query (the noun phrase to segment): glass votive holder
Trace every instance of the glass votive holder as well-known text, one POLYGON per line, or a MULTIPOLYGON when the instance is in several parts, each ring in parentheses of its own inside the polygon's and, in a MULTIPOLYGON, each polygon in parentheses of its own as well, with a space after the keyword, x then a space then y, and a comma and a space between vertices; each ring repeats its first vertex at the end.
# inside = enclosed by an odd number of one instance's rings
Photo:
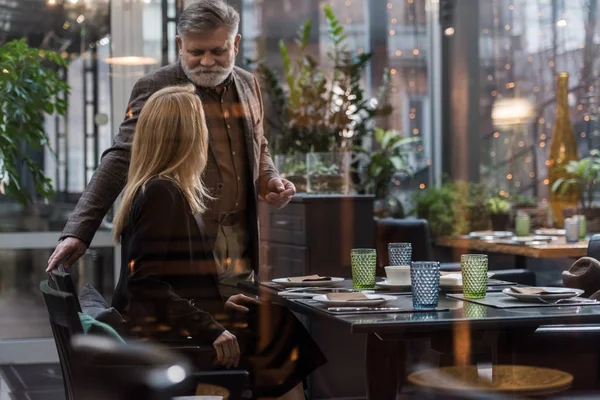
POLYGON ((440 264, 439 262, 411 262, 411 266, 410 270, 411 274, 411 283, 413 303, 414 309, 433 309, 437 308, 439 299, 440 264))
POLYGON ((353 249, 351 252, 351 258, 352 276, 353 284, 355 289, 373 289, 375 285, 376 265, 376 249, 353 249))
POLYGON ((531 228, 531 219, 529 215, 524 213, 522 214, 518 214, 515 219, 515 234, 518 236, 527 236, 530 234, 531 228))
POLYGON ((464 298, 477 299, 485 297, 487 289, 488 255, 474 254, 461 255, 461 267, 463 290, 464 298))
POLYGON ((389 266, 409 266, 412 259, 412 243, 389 243, 388 246, 389 266))

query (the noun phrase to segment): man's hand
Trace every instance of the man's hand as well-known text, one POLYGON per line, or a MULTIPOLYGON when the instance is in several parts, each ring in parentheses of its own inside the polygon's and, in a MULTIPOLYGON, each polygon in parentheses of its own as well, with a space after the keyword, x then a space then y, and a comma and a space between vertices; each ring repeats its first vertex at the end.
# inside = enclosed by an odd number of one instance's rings
POLYGON ((51 256, 48 261, 48 266, 45 272, 49 272, 61 263, 67 268, 74 264, 78 259, 84 255, 87 249, 87 245, 80 239, 73 237, 67 237, 58 245, 51 256))
POLYGON ((296 194, 296 189, 293 183, 285 179, 273 178, 267 182, 267 188, 268 194, 264 197, 268 204, 275 208, 280 209, 286 206, 294 195, 296 194))
POLYGON ((240 350, 239 345, 235 336, 228 331, 224 331, 213 343, 215 349, 217 354, 217 360, 219 364, 227 368, 236 367, 238 366, 240 359, 240 350))
POLYGON ((229 298, 225 304, 225 310, 238 311, 244 313, 249 313, 249 308, 243 305, 246 304, 246 305, 251 304, 258 305, 261 303, 258 299, 247 296, 243 294, 237 294, 229 298))

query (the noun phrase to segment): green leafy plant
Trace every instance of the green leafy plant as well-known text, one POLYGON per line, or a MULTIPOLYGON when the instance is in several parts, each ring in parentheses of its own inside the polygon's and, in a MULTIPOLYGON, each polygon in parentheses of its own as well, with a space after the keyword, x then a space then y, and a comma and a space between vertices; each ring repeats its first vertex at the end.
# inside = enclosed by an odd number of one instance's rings
POLYGON ((489 213, 493 215, 502 214, 507 214, 510 210, 510 202, 504 198, 500 197, 491 197, 486 201, 487 208, 489 213))
POLYGON ((516 194, 512 196, 510 200, 514 208, 530 208, 537 207, 538 203, 535 197, 526 195, 525 195, 516 194))
POLYGON ((415 207, 414 212, 418 217, 429 221, 431 231, 434 236, 464 235, 472 231, 484 230, 488 228, 490 212, 488 206, 490 191, 487 185, 462 181, 445 182, 440 188, 432 188, 416 192, 413 198, 415 207))
POLYGON ((582 209, 589 209, 593 207, 593 203, 594 195, 598 181, 600 177, 600 152, 597 150, 592 150, 589 157, 583 158, 577 161, 570 161, 564 168, 568 176, 556 180, 552 186, 552 191, 555 193, 565 194, 570 187, 575 187, 579 194, 582 209))
POLYGON ((408 154, 414 150, 414 145, 420 140, 416 138, 409 138, 401 136, 398 132, 379 128, 375 128, 373 134, 373 142, 372 149, 366 149, 361 146, 354 146, 355 155, 355 159, 358 163, 358 173, 359 181, 357 187, 357 191, 361 194, 374 194, 377 199, 385 199, 388 197, 392 180, 396 174, 400 174, 413 175, 408 160, 408 154))
POLYGON ((25 178, 21 173, 23 165, 30 172, 37 193, 47 199, 54 193, 50 179, 45 177, 42 169, 29 154, 30 150, 39 150, 48 145, 48 137, 44 129, 44 113, 63 115, 67 114, 67 102, 58 95, 69 92, 69 86, 60 76, 56 69, 58 66, 67 67, 67 63, 57 53, 29 47, 25 39, 8 42, 0 47, 0 107, 0 182, 7 182, 6 193, 17 198, 23 205, 32 200, 32 195, 22 183, 25 178))
POLYGON ((414 212, 418 218, 426 219, 428 221, 431 233, 435 237, 451 236, 455 230, 455 220, 454 216, 455 204, 455 192, 451 183, 445 183, 439 188, 432 188, 416 192, 413 198, 415 208, 414 212))
POLYGON ((296 41, 298 48, 298 56, 293 59, 285 42, 280 41, 279 45, 284 67, 283 86, 276 72, 266 65, 266 62, 258 62, 256 70, 261 79, 270 104, 270 111, 266 116, 271 140, 277 153, 286 153, 290 148, 299 153, 341 151, 351 148, 353 144, 359 144, 364 136, 371 132, 374 118, 389 115, 392 109, 388 101, 390 76, 389 71, 385 72, 383 82, 376 99, 367 98, 361 85, 361 79, 365 69, 372 57, 371 53, 357 54, 349 50, 346 43, 347 37, 342 26, 334 14, 330 6, 324 6, 324 12, 328 30, 328 36, 332 46, 327 54, 332 66, 324 68, 307 51, 313 21, 308 20, 300 27, 296 41))

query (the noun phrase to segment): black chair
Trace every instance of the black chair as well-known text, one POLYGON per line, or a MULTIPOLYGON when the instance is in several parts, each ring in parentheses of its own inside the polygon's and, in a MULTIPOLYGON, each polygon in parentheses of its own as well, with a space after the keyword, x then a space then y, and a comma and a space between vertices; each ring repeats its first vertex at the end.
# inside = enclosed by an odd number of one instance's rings
MULTIPOLYGON (((400 219, 387 218, 375 220, 376 230, 376 246, 378 257, 378 266, 380 269, 380 274, 384 275, 383 267, 389 264, 387 244, 394 242, 407 242, 412 244, 412 248, 413 260, 424 261, 433 261, 433 242, 429 228, 428 221, 423 219, 400 219)), ((505 269, 501 270, 494 270, 496 279, 532 286, 536 285, 536 278, 534 272, 523 269, 505 269)), ((447 262, 440 265, 441 271, 460 271, 460 262, 447 262)))
POLYGON ((67 272, 62 264, 61 264, 51 271, 52 276, 51 277, 54 284, 56 288, 60 291, 72 294, 77 306, 77 310, 80 312, 82 311, 81 306, 79 300, 77 291, 71 275, 67 272))
MULTIPOLYGON (((74 335, 83 334, 83 329, 78 314, 80 308, 79 303, 73 293, 63 291, 51 286, 63 285, 68 281, 72 281, 68 273, 58 271, 60 278, 55 281, 43 280, 40 286, 49 315, 50 322, 58 353, 65 387, 65 393, 67 400, 88 399, 79 392, 82 386, 76 383, 86 379, 81 367, 77 365, 71 346, 71 339, 74 335)), ((195 385, 202 383, 225 387, 230 393, 230 400, 244 399, 249 397, 249 372, 242 370, 234 370, 232 371, 204 371, 191 374, 186 384, 180 387, 179 391, 181 396, 195 392, 195 385)), ((160 343, 170 351, 190 361, 195 361, 198 357, 205 358, 212 355, 214 349, 201 346, 183 346, 179 343, 160 343)), ((118 369, 120 365, 111 365, 112 373, 118 369)), ((121 373, 129 372, 121 370, 121 373)), ((74 289, 74 285, 70 286, 74 289)))
POLYGON ((588 246, 587 252, 587 256, 590 257, 600 260, 600 234, 594 234, 590 239, 588 246))
POLYGON ((62 371, 65 389, 65 393, 67 400, 73 400, 77 398, 74 387, 74 375, 77 371, 74 367, 73 357, 70 345, 71 336, 78 334, 83 334, 83 328, 78 316, 78 306, 73 295, 51 288, 48 281, 45 280, 40 283, 40 288, 48 311, 50 323, 56 345, 62 371))

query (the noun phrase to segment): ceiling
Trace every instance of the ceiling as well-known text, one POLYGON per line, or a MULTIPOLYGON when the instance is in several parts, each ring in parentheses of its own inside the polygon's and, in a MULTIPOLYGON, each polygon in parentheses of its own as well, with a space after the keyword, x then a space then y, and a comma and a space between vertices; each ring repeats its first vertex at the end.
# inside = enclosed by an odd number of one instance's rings
POLYGON ((95 42, 109 33, 109 20, 108 16, 109 8, 108 0, 0 0, 0 44, 11 40, 26 37, 31 46, 61 51, 79 52, 82 37, 86 43, 95 42))

